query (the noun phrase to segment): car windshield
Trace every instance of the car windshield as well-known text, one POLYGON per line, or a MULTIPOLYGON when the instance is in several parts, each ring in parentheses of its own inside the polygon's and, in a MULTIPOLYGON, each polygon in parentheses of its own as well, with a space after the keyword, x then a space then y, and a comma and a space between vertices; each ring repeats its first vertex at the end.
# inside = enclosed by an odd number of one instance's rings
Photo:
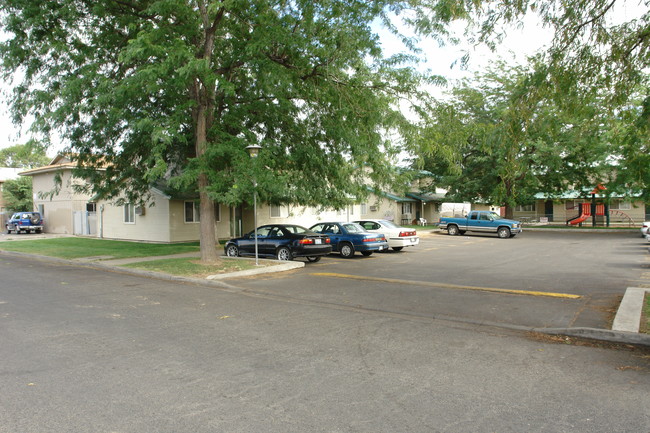
POLYGON ((343 224, 343 226, 347 231, 349 233, 361 233, 366 231, 363 227, 356 223, 345 223, 347 224, 343 224))
POLYGON ((390 221, 386 220, 381 220, 380 223, 385 226, 389 228, 400 228, 396 224, 390 221))
POLYGON ((488 219, 492 220, 490 221, 500 220, 501 218, 501 216, 494 212, 490 212, 488 215, 488 219))

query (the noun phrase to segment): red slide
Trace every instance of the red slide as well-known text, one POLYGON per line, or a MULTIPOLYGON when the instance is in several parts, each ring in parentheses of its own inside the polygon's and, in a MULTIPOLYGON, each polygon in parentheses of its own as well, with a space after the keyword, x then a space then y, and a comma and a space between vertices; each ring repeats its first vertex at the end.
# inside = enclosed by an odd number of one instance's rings
POLYGON ((577 218, 570 221, 571 226, 572 225, 576 225, 583 222, 591 216, 589 215, 584 215, 583 213, 583 215, 577 218))

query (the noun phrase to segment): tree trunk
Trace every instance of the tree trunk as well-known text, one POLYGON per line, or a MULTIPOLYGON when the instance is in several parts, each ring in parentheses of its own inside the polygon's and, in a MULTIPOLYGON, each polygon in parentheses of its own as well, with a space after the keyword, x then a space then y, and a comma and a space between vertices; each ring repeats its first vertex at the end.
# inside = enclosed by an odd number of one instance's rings
MULTIPOLYGON (((214 201, 208 196, 207 189, 209 185, 207 174, 201 172, 198 177, 198 181, 200 204, 200 242, 201 262, 206 263, 215 263, 218 259, 216 244, 214 201)), ((201 158, 205 153, 207 146, 207 114, 209 111, 199 100, 199 106, 197 110, 196 123, 196 141, 195 145, 197 158, 201 158)))
POLYGON ((506 205, 505 208, 505 218, 508 219, 513 219, 513 214, 514 210, 512 206, 508 205, 506 205))

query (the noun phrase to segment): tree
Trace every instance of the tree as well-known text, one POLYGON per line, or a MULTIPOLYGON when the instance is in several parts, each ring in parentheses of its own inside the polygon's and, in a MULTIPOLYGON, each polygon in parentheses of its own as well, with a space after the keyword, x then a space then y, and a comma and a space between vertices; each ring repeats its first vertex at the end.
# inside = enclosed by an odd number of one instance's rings
POLYGON ((29 211, 33 210, 32 181, 30 177, 20 177, 17 179, 4 181, 2 193, 6 208, 15 211, 29 211))
POLYGON ((0 150, 0 167, 22 168, 26 169, 46 165, 49 160, 43 147, 31 142, 23 145, 17 145, 5 148, 0 150))
POLYGON ((399 152, 413 143, 414 129, 399 108, 424 97, 418 89, 424 78, 408 66, 409 54, 382 59, 380 42, 371 25, 382 22, 395 30, 390 17, 402 16, 408 24, 416 23, 418 31, 445 37, 444 23, 468 13, 453 0, 432 3, 418 0, 296 0, 102 0, 4 0, 0 6, 3 30, 11 36, 0 46, 5 77, 22 70, 25 79, 15 88, 12 110, 18 121, 30 112, 37 120, 33 128, 47 134, 55 130, 66 139, 78 162, 77 175, 90 179, 99 196, 130 202, 143 202, 151 183, 165 177, 174 188, 196 189, 200 196, 202 261, 216 260, 214 200, 231 205, 251 200, 253 179, 257 180, 259 196, 266 201, 342 207, 353 197, 363 197, 368 191, 363 185, 367 174, 378 187, 397 178, 390 168, 399 152), (252 165, 244 148, 254 143, 264 147, 259 159, 252 165))
POLYGON ((550 89, 548 68, 542 64, 535 64, 535 69, 516 67, 509 68, 502 64, 453 90, 450 101, 438 102, 433 111, 422 138, 424 146, 429 146, 430 154, 421 161, 425 169, 441 175, 437 181, 438 185, 449 188, 451 196, 459 200, 484 202, 506 206, 506 216, 511 217, 514 205, 531 203, 536 192, 561 193, 568 187, 580 188, 593 183, 611 150, 602 126, 606 121, 602 98, 576 92, 557 100, 550 89))
POLYGON ((496 48, 497 35, 504 36, 504 24, 520 25, 524 16, 531 13, 537 14, 540 20, 540 26, 551 29, 555 34, 551 46, 542 53, 542 60, 548 69, 550 88, 558 99, 577 91, 605 99, 600 106, 614 122, 607 125, 611 128, 610 141, 618 150, 611 149, 610 160, 616 161, 615 170, 621 177, 612 176, 612 186, 622 192, 641 191, 650 199, 650 179, 645 175, 647 166, 643 155, 647 154, 647 117, 643 118, 645 100, 649 98, 647 66, 650 62, 650 3, 630 0, 586 0, 574 1, 552 0, 541 2, 533 0, 487 0, 479 3, 476 24, 475 42, 487 42, 496 48))

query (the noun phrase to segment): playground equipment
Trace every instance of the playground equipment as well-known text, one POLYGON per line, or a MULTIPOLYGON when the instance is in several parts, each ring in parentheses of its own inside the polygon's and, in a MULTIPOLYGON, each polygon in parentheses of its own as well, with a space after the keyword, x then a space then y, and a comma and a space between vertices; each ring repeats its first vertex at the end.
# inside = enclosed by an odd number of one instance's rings
POLYGON ((571 218, 567 220, 567 225, 580 225, 588 219, 592 218, 592 226, 597 226, 597 216, 606 217, 604 222, 608 227, 610 224, 610 217, 614 215, 620 217, 622 221, 627 221, 630 226, 634 225, 634 222, 630 216, 619 210, 609 210, 608 206, 602 203, 596 203, 596 194, 607 189, 600 183, 591 193, 592 198, 591 202, 587 202, 581 203, 578 216, 571 218))
MULTIPOLYGON (((579 215, 567 221, 567 224, 576 225, 580 224, 592 216, 592 203, 581 203, 581 207, 579 215)), ((606 216, 606 208, 604 204, 596 204, 595 216, 606 216)))

